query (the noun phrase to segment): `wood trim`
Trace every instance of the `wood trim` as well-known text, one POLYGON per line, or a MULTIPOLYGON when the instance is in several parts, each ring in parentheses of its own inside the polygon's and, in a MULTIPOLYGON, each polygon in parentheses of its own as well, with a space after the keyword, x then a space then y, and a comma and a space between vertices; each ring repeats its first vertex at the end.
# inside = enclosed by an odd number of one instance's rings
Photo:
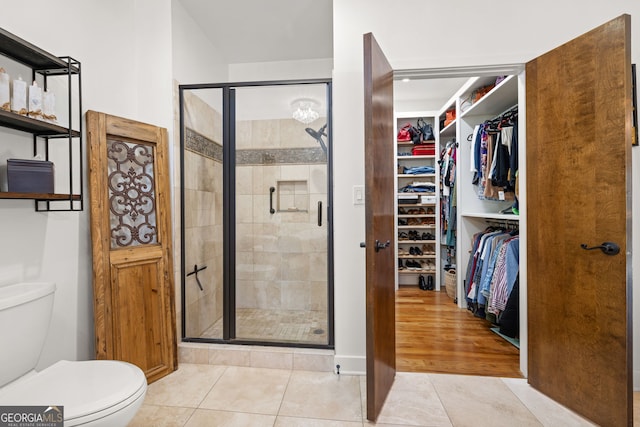
MULTIPOLYGON (((92 240, 93 264, 94 307, 95 350, 97 359, 109 359, 110 355, 105 337, 111 336, 112 332, 107 317, 105 299, 110 299, 110 291, 105 285, 108 276, 105 270, 109 264, 109 247, 109 230, 100 220, 104 214, 104 208, 107 204, 104 199, 102 203, 90 203, 90 219, 92 240), (102 257, 95 256, 102 253, 102 257)), ((97 172, 101 170, 101 165, 106 162, 105 153, 100 148, 106 141, 106 130, 105 115, 94 111, 88 111, 86 115, 87 129, 87 149, 89 172, 89 196, 92 201, 92 194, 101 195, 101 189, 106 188, 107 184, 105 175, 97 172)))

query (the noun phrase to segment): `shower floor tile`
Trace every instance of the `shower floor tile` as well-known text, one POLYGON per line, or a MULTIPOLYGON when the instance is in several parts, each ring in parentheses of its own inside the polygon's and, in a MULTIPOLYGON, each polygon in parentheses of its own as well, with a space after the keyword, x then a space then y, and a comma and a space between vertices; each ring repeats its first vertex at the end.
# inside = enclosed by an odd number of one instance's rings
MULTIPOLYGON (((236 312, 236 335, 238 339, 242 339, 288 343, 293 342, 300 343, 323 344, 328 343, 326 312, 320 311, 288 310, 277 310, 246 308, 238 308, 236 312)), ((221 318, 202 334, 201 338, 221 338, 223 321, 221 318)))

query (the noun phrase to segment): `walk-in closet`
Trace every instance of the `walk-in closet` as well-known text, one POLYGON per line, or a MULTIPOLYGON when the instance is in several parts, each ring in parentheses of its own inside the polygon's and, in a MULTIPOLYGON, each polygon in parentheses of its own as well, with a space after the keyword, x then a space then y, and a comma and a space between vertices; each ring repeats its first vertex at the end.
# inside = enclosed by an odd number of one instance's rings
POLYGON ((519 81, 524 81, 518 70, 497 70, 489 74, 433 79, 426 75, 398 72, 394 86, 394 97, 396 120, 396 225, 397 229, 396 266, 397 359, 399 370, 521 377, 519 332, 520 214, 519 206, 524 198, 519 185, 523 161, 518 124, 518 113, 520 106, 519 81))

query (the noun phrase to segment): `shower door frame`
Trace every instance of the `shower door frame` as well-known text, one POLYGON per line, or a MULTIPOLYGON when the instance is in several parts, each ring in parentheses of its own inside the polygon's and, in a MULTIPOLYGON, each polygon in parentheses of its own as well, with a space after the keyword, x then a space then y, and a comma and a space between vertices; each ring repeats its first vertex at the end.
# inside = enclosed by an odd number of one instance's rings
POLYGON ((334 349, 334 303, 333 198, 332 113, 332 79, 313 79, 193 84, 179 84, 180 168, 180 221, 181 233, 180 237, 181 259, 181 342, 189 342, 309 348, 334 349), (315 85, 326 84, 327 120, 327 255, 327 323, 328 331, 326 344, 249 340, 236 338, 236 276, 235 272, 236 260, 236 182, 235 177, 236 163, 235 154, 236 150, 235 131, 236 119, 235 88, 301 85, 315 85), (185 149, 184 90, 217 89, 222 90, 223 166, 223 338, 214 338, 186 337, 186 273, 185 216, 185 174, 184 155, 185 149))

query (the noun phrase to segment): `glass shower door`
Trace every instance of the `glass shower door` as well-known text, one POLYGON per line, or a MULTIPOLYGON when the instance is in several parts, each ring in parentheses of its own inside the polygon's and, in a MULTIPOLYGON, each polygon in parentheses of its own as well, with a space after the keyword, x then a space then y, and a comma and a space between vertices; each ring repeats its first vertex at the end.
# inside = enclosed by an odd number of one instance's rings
POLYGON ((181 213, 183 225, 182 247, 184 263, 183 316, 183 336, 188 337, 211 339, 223 339, 223 295, 224 291, 223 274, 223 109, 223 90, 218 88, 188 90, 183 92, 182 109, 183 124, 182 179, 183 200, 181 213))
POLYGON ((232 309, 236 340, 321 345, 329 344, 328 221, 327 215, 328 167, 327 106, 328 84, 234 87, 235 109, 235 186, 235 303, 232 309))

